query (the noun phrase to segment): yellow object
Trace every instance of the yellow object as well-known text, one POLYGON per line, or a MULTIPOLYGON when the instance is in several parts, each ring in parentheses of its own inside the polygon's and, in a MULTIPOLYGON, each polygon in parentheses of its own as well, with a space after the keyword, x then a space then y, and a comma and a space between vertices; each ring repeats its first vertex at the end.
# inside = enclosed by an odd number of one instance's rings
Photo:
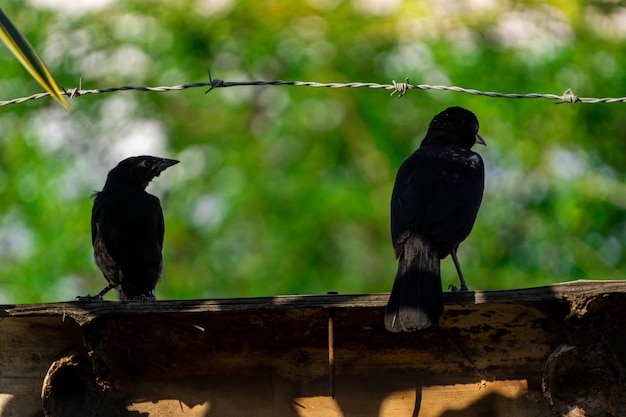
POLYGON ((45 64, 33 48, 12 23, 0 8, 0 37, 9 49, 42 87, 49 92, 51 96, 59 102, 65 109, 69 110, 69 106, 62 95, 56 83, 47 68, 45 64))

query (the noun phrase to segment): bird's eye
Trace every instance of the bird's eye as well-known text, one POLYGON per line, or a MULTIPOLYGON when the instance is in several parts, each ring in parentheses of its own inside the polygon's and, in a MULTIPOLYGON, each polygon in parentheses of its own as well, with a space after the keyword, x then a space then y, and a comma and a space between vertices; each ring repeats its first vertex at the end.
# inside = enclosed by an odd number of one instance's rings
POLYGON ((143 160, 139 162, 139 166, 142 168, 148 168, 149 166, 148 162, 145 160, 143 160))

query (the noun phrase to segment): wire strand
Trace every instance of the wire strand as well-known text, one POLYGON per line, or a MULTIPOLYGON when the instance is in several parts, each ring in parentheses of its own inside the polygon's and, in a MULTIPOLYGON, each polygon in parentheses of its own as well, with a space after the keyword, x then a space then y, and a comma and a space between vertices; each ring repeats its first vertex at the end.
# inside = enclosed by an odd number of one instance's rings
MULTIPOLYGON (((570 103, 609 103, 626 102, 626 97, 616 98, 595 98, 579 97, 574 94, 571 88, 567 89, 562 95, 533 93, 524 94, 510 93, 487 92, 455 86, 432 85, 422 84, 411 84, 407 76, 405 82, 392 81, 392 84, 382 84, 371 82, 329 83, 324 83, 309 81, 285 81, 281 80, 267 81, 225 81, 212 78, 209 70, 209 82, 198 82, 191 84, 152 87, 144 86, 125 86, 100 89, 83 90, 81 77, 78 88, 68 89, 63 89, 63 94, 72 99, 83 95, 108 93, 131 90, 149 92, 159 92, 178 91, 191 88, 208 87, 207 93, 217 88, 222 88, 242 86, 280 86, 284 85, 300 87, 327 88, 335 89, 340 88, 363 88, 392 90, 391 96, 398 93, 397 97, 402 97, 411 89, 443 91, 449 91, 496 98, 523 99, 540 99, 556 100, 557 104, 570 103)), ((40 99, 49 96, 48 91, 6 101, 0 101, 0 107, 12 104, 19 104, 27 101, 40 99)))

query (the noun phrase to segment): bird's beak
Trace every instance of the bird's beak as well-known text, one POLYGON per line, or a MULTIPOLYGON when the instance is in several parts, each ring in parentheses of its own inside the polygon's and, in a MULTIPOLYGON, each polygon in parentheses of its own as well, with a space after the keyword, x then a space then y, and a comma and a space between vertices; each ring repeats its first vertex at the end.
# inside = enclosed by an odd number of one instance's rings
POLYGON ((478 144, 486 146, 486 143, 480 134, 476 133, 475 136, 475 143, 478 144))
POLYGON ((163 158, 159 160, 158 161, 156 165, 157 171, 157 173, 160 173, 169 167, 174 165, 180 162, 181 161, 170 159, 163 158))

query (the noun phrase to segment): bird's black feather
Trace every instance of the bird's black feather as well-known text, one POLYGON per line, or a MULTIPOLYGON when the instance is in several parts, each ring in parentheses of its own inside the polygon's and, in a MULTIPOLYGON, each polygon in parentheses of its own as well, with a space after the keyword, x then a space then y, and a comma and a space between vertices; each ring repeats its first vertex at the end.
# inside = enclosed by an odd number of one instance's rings
POLYGON ((154 289, 162 271, 162 250, 164 235, 164 221, 162 209, 158 198, 146 192, 145 188, 151 180, 164 170, 179 161, 151 156, 138 156, 125 159, 109 172, 104 188, 95 194, 91 220, 92 243, 94 250, 94 260, 110 285, 98 294, 100 295, 112 288, 116 288, 121 299, 154 299, 154 289))
POLYGON ((436 325, 443 310, 443 304, 439 260, 456 251, 457 247, 469 234, 473 226, 482 198, 484 186, 484 167, 481 157, 470 149, 476 143, 484 143, 478 134, 478 121, 473 113, 459 107, 452 107, 438 114, 432 121, 428 131, 419 148, 403 162, 397 174, 391 201, 391 232, 395 255, 400 260, 385 318, 385 324, 388 330, 394 332, 419 330, 436 325))

